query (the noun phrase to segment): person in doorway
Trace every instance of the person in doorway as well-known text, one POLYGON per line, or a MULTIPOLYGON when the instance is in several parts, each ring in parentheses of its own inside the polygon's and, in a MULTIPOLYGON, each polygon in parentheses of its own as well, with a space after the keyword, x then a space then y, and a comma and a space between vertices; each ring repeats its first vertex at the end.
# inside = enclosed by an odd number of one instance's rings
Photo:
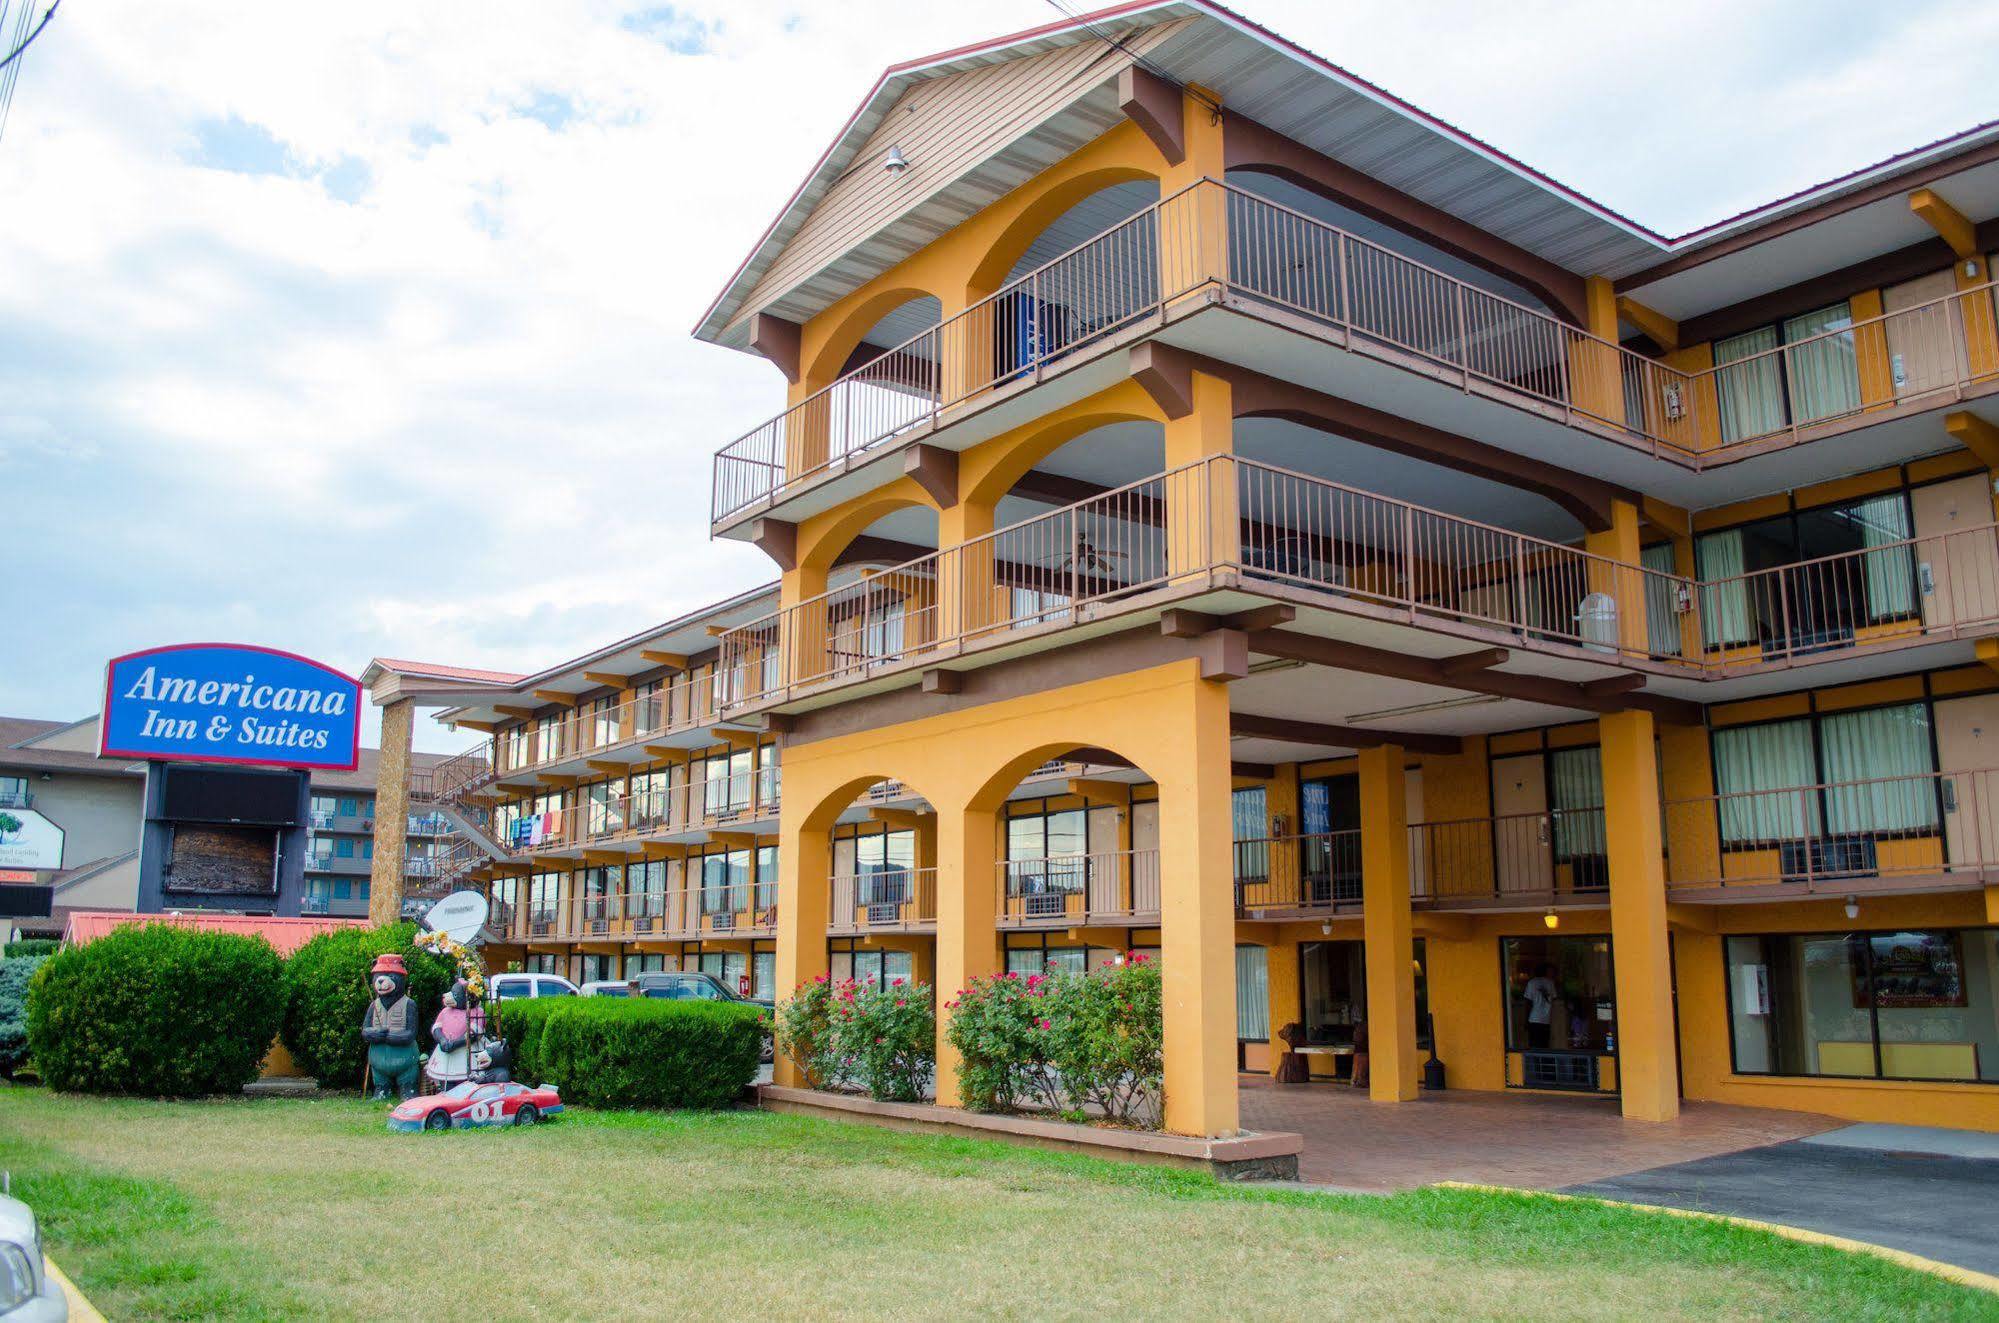
POLYGON ((1550 1047, 1553 1007, 1558 995, 1558 989, 1554 980, 1555 968, 1551 963, 1543 963, 1525 986, 1523 994, 1528 1004, 1527 1027, 1528 1046, 1530 1050, 1543 1051, 1550 1047))

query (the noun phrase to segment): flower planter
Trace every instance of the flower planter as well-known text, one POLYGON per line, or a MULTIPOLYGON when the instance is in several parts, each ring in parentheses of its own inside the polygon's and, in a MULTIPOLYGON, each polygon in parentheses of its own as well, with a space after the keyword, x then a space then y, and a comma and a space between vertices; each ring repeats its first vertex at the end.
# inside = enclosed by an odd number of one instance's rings
POLYGON ((1228 1138, 1199 1138, 1154 1131, 1117 1129, 1018 1115, 994 1115, 928 1104, 879 1102, 862 1096, 766 1084, 758 1086, 758 1104, 765 1110, 834 1117, 907 1130, 968 1134, 1031 1146, 1092 1153, 1102 1157, 1205 1169, 1224 1180, 1296 1180, 1303 1136, 1287 1132, 1243 1133, 1228 1138))

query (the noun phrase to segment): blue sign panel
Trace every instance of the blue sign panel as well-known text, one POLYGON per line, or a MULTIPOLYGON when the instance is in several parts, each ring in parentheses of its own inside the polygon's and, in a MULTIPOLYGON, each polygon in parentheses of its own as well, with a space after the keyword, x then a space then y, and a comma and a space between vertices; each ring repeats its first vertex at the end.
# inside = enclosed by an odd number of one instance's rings
POLYGON ((149 649, 109 661, 100 734, 102 755, 150 760, 268 765, 292 768, 354 770, 358 764, 361 686, 357 680, 314 661, 288 653, 245 645, 202 643, 149 649))

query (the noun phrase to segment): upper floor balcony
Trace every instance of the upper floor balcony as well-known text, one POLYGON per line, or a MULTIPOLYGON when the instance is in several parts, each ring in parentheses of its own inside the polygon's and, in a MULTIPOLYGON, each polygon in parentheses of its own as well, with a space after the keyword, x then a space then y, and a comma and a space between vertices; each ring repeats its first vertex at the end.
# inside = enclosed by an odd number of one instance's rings
POLYGON ((634 790, 617 781, 604 783, 599 793, 563 807, 518 815, 503 821, 501 844, 517 857, 578 855, 586 849, 697 836, 713 831, 774 831, 781 798, 781 769, 774 763, 763 767, 699 776, 634 790))
POLYGON ((1942 448, 1934 428, 1883 429, 1924 411, 1999 391, 1999 345, 1990 283, 1858 321, 1836 318, 1824 330, 1698 368, 1672 367, 1235 182, 1208 179, 1165 197, 951 317, 881 352, 868 351, 838 379, 719 450, 714 463, 712 517, 718 533, 774 509, 794 519, 895 475, 857 476, 874 458, 919 439, 962 450, 1027 408, 999 408, 1047 380, 1074 372, 1150 335, 1549 458, 1697 508, 1942 448), (1865 429, 1871 438, 1800 455, 1780 471, 1764 465, 1734 483, 1694 483, 1692 475, 1865 429), (1336 357, 1296 352, 1300 335, 1344 351, 1336 357), (1226 316, 1243 325, 1191 324, 1226 316), (1575 447, 1578 431, 1603 444, 1575 447))
POLYGON ((951 661, 954 669, 1104 631, 1216 593, 1253 594, 1331 616, 1368 619, 1405 631, 1440 633, 1573 661, 1643 671, 1691 696, 1701 683, 1999 632, 1999 530, 1991 522, 1908 539, 1863 530, 1851 551, 1704 580, 1619 560, 1240 457, 1221 456, 1169 471, 843 584, 722 635, 719 665, 740 697, 724 709, 731 716, 807 700, 812 707, 842 689, 887 687, 898 676, 951 661))

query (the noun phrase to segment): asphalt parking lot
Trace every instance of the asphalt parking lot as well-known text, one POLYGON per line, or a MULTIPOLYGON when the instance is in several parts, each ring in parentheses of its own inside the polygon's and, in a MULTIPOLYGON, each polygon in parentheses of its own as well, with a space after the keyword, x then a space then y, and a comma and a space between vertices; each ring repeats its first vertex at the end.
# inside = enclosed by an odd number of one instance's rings
POLYGON ((1853 1127, 1860 1136, 1845 1131, 1644 1170, 1564 1188, 1561 1192, 1740 1216, 1797 1227, 1899 1249, 1980 1272, 1999 1275, 1999 1158, 1982 1137, 1923 1139, 1897 1136, 1898 1127, 1853 1127), (1878 1143, 1883 1147, 1860 1146, 1856 1140, 1878 1143))

